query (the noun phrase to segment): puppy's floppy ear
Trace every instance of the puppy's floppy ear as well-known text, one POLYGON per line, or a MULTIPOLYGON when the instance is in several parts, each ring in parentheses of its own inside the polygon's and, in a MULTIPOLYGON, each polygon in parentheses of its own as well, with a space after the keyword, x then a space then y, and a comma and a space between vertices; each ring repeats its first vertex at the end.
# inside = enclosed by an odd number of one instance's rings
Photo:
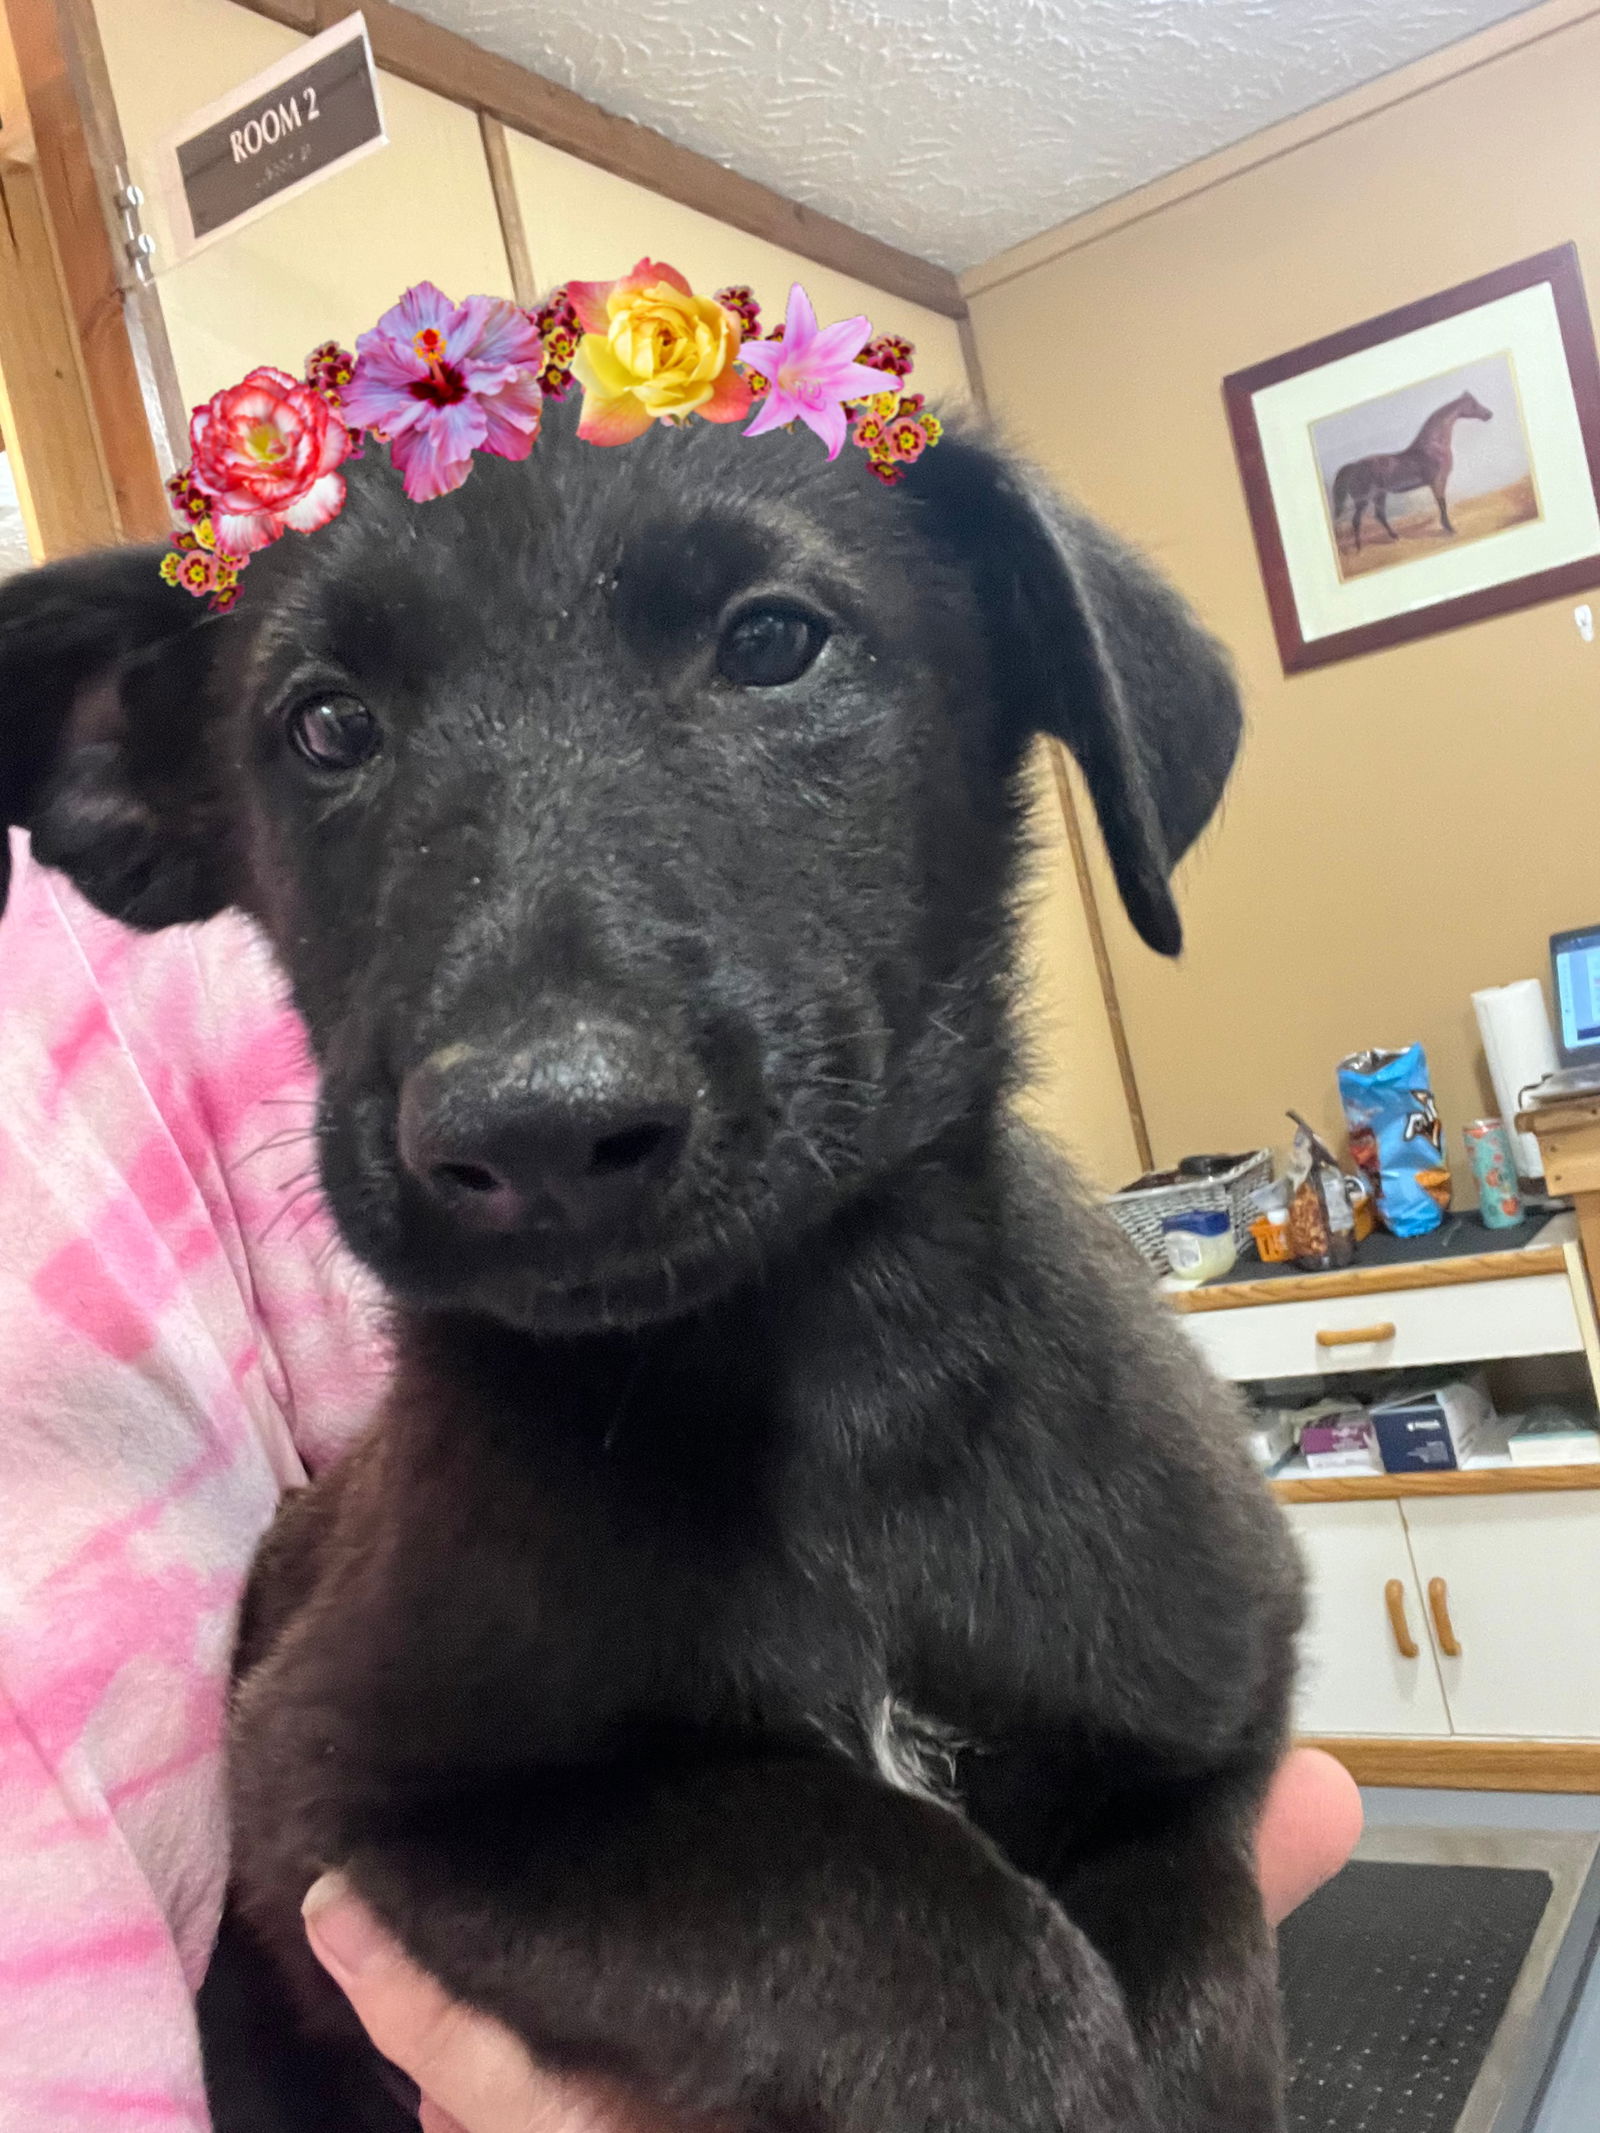
MULTIPOLYGON (((0 586, 0 825, 27 828, 40 861, 61 868, 100 909, 135 926, 149 929, 211 916, 230 900, 228 845, 206 743, 208 668, 217 632, 189 596, 159 579, 159 549, 139 548, 91 554, 22 574, 0 586)), ((8 883, 9 861, 0 836, 0 910, 8 883)))
POLYGON ((1126 909, 1145 942, 1162 953, 1177 954, 1183 934, 1170 887, 1170 873, 1213 813, 1234 759, 1242 725, 1238 695, 1228 657, 1148 565, 1088 519, 1060 504, 1038 479, 975 434, 956 429, 911 468, 906 487, 928 514, 926 523, 957 550, 977 591, 1006 729, 1000 745, 1017 750, 1034 730, 1052 734, 1067 745, 1084 771, 1126 909))

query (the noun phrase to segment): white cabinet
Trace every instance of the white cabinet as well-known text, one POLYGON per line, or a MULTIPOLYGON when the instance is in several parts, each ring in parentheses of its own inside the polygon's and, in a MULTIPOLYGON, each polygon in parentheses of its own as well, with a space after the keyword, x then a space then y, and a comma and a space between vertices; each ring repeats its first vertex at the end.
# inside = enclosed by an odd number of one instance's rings
POLYGON ((1431 1261, 1416 1260, 1309 1275, 1278 1269, 1195 1290, 1168 1283, 1165 1290, 1191 1338, 1221 1376, 1237 1381, 1400 1368, 1447 1368, 1498 1359, 1584 1353, 1600 1396, 1600 1339, 1573 1216, 1555 1216, 1526 1237, 1517 1230, 1498 1248, 1431 1261))
MULTIPOLYGON (((1309 1569, 1309 1619, 1303 1640, 1294 1718, 1301 1734, 1398 1740, 1511 1739, 1600 1743, 1600 1485, 1600 1475, 1538 1475, 1522 1468, 1500 1480, 1492 1472, 1424 1477, 1286 1477, 1275 1484, 1309 1569)), ((1397 1256, 1328 1274, 1255 1273, 1203 1289, 1169 1291, 1190 1337, 1215 1371, 1237 1381, 1420 1367, 1451 1373, 1477 1362, 1580 1354, 1600 1398, 1600 1333, 1573 1216, 1563 1213, 1528 1234, 1435 1260, 1397 1256)))
POLYGON ((1301 1735, 1600 1740, 1600 1491, 1585 1489, 1544 1493, 1430 1495, 1284 1506, 1309 1570, 1309 1618, 1303 1644, 1294 1722, 1301 1735))
POLYGON ((1467 1735, 1600 1739, 1600 1492, 1575 1491, 1548 1494, 1410 1498, 1402 1506, 1421 1591, 1430 1608, 1430 1623, 1453 1730, 1467 1735))
POLYGON ((1285 1505, 1286 1515, 1308 1565, 1310 1610, 1301 1648, 1294 1723, 1300 1734, 1421 1737, 1449 1735, 1452 1727, 1423 1616, 1400 1503, 1390 1500, 1285 1505), (1403 1653, 1402 1642, 1411 1644, 1414 1656, 1403 1653))
POLYGON ((1552 1271, 1505 1279, 1445 1283, 1434 1287, 1370 1289, 1354 1295, 1260 1303, 1225 1309, 1187 1309, 1182 1323, 1218 1374, 1235 1381, 1406 1367, 1449 1367, 1481 1360, 1582 1352, 1585 1346, 1577 1297, 1567 1271, 1552 1271))

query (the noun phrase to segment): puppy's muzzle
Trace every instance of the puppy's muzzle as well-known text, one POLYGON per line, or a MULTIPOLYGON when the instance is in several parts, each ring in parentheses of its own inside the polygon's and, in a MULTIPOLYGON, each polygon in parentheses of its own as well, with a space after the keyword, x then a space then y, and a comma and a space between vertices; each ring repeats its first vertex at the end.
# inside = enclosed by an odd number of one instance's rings
POLYGON ((651 1032, 601 1018, 582 1018, 561 1030, 513 1047, 456 1043, 438 1049, 405 1077, 398 1107, 398 1144, 402 1163, 439 1212, 464 1231, 508 1235, 543 1229, 596 1233, 633 1227, 665 1192, 683 1157, 693 1125, 695 1090, 689 1064, 651 1032))

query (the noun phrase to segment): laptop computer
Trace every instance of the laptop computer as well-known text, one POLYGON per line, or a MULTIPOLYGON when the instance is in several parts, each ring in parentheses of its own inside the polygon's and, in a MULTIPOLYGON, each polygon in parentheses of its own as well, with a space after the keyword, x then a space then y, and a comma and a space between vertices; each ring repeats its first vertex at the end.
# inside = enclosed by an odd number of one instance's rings
POLYGON ((1557 1008, 1555 1038, 1561 1067, 1537 1084, 1536 1098, 1543 1103, 1557 1096, 1600 1093, 1600 924, 1558 932, 1550 937, 1552 992, 1557 1008))

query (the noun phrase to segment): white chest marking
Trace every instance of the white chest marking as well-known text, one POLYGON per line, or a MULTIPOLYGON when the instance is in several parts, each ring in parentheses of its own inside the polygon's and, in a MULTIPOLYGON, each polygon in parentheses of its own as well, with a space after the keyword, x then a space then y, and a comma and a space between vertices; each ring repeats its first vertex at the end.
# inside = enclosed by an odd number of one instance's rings
POLYGON ((885 1782, 897 1789, 945 1806, 958 1807, 957 1757, 963 1744, 959 1736, 939 1721, 925 1718, 891 1695, 884 1695, 867 1715, 866 1728, 873 1765, 885 1782))

